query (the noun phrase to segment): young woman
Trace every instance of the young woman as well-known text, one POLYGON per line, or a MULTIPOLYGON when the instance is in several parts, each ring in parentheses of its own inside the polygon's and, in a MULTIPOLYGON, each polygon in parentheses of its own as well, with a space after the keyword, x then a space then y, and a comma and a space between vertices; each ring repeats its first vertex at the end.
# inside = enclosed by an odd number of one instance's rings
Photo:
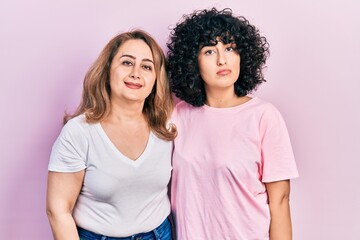
POLYGON ((167 187, 171 173, 171 162, 172 142, 177 130, 168 128, 168 117, 172 110, 172 101, 165 70, 165 57, 161 49, 152 37, 143 31, 137 30, 120 34, 112 39, 105 47, 98 58, 85 76, 82 102, 74 115, 65 117, 66 123, 52 149, 49 166, 47 201, 47 211, 54 238, 58 240, 85 239, 167 239, 171 239, 171 229, 168 217, 170 213, 170 204, 167 193, 167 187))
POLYGON ((260 35, 258 30, 243 17, 234 17, 230 9, 219 11, 214 8, 210 10, 197 11, 184 17, 173 30, 168 45, 168 71, 172 90, 181 101, 177 104, 171 121, 177 126, 178 136, 174 141, 172 187, 171 197, 172 207, 176 219, 178 239, 183 240, 193 239, 200 240, 211 239, 262 240, 269 239, 276 240, 291 239, 292 232, 289 203, 290 187, 290 179, 298 176, 297 170, 287 130, 282 116, 273 105, 249 94, 264 81, 262 70, 268 55, 268 44, 265 38, 260 35))

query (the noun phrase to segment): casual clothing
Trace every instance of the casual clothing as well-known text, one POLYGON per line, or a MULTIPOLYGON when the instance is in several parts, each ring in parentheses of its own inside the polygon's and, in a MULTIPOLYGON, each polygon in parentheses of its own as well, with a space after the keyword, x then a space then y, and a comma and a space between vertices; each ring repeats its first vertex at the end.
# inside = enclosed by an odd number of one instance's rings
POLYGON ((80 240, 105 240, 103 239, 110 240, 171 240, 172 238, 172 228, 170 222, 168 218, 166 218, 160 226, 149 232, 145 233, 134 234, 134 235, 127 237, 111 237, 105 236, 88 231, 79 227, 77 228, 79 234, 80 240))
POLYGON ((215 108, 205 105, 201 107, 194 107, 184 102, 178 102, 171 121, 177 126, 178 135, 174 142, 172 186, 171 200, 177 226, 178 240, 214 240, 221 239, 244 240, 262 240, 269 239, 270 216, 267 193, 264 183, 295 178, 298 174, 287 130, 281 114, 274 106, 255 97, 247 102, 238 106, 227 108, 215 108))
POLYGON ((171 162, 172 142, 162 140, 152 133, 150 134, 146 148, 140 157, 135 161, 128 158, 121 153, 110 140, 99 123, 93 124, 86 123, 84 114, 70 120, 64 127, 53 147, 48 167, 49 171, 64 172, 75 172, 85 169, 85 174, 83 186, 73 211, 73 216, 77 225, 82 228, 101 235, 116 237, 130 236, 137 233, 148 232, 159 226, 170 213, 170 204, 167 193, 167 187, 172 169, 171 162))

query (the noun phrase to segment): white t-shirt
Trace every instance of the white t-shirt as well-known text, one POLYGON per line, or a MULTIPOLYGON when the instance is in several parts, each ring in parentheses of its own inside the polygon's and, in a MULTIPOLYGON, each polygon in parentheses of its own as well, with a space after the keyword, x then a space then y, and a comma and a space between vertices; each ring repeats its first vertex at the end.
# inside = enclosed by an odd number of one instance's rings
POLYGON ((178 135, 174 142, 173 165, 171 202, 177 225, 178 240, 262 240, 269 239, 270 214, 265 183, 293 178, 298 176, 297 170, 287 130, 281 114, 274 106, 257 98, 253 98, 249 101, 236 107, 226 108, 213 108, 205 105, 201 107, 193 107, 184 102, 178 103, 171 121, 177 126, 178 135))
POLYGON ((99 123, 93 124, 86 123, 85 116, 81 115, 70 120, 63 128, 53 147, 48 167, 49 171, 62 172, 75 172, 85 169, 85 174, 83 186, 73 211, 73 216, 77 226, 99 234, 116 237, 130 236, 137 233, 150 231, 160 225, 170 213, 170 204, 167 193, 167 186, 169 182, 172 169, 171 164, 172 142, 162 140, 152 133, 150 134, 146 148, 140 157, 135 161, 128 158, 121 153, 110 140, 99 123))

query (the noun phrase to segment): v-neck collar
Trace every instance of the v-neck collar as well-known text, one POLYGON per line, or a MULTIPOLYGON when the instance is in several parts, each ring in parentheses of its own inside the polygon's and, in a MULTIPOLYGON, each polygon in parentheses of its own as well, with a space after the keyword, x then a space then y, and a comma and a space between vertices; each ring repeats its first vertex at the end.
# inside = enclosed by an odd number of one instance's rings
POLYGON ((103 128, 100 123, 96 123, 95 126, 98 132, 106 143, 110 146, 116 155, 125 163, 136 167, 140 165, 146 158, 148 158, 150 152, 153 146, 154 140, 154 134, 150 131, 147 143, 144 150, 139 157, 135 160, 131 159, 122 153, 114 144, 110 139, 103 128))

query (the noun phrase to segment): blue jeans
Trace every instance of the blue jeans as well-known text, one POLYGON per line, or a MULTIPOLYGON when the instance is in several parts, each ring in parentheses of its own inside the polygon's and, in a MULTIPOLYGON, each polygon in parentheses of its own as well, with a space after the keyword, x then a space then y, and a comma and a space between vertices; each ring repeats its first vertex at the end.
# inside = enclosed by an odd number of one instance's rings
POLYGON ((81 240, 171 240, 172 238, 172 228, 170 222, 168 218, 166 218, 162 224, 156 228, 149 232, 143 233, 134 234, 134 235, 126 237, 113 237, 105 236, 98 234, 92 232, 78 227, 77 228, 80 239, 81 240))

